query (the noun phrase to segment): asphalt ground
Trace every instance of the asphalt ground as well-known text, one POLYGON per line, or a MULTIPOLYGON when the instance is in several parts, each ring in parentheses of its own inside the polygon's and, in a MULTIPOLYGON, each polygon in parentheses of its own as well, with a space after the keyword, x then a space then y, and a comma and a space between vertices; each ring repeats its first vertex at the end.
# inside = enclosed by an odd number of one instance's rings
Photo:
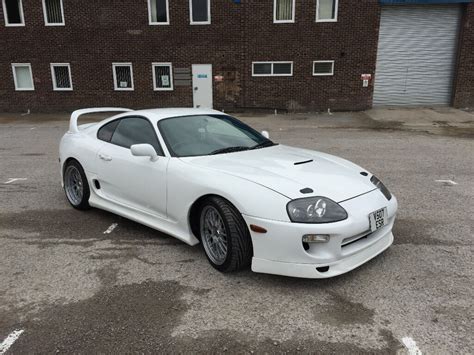
POLYGON ((350 273, 328 280, 306 280, 253 273, 249 270, 232 274, 220 274, 209 265, 200 246, 190 247, 166 235, 110 213, 94 209, 81 213, 69 207, 60 184, 57 144, 69 125, 64 114, 19 116, 0 115, 0 343, 16 330, 23 330, 6 353, 186 353, 190 352, 213 353, 407 353, 411 340, 422 353, 474 353, 474 290, 473 228, 474 224, 474 141, 470 130, 435 127, 406 128, 401 124, 375 122, 363 114, 342 114, 311 117, 303 115, 255 115, 241 117, 258 129, 267 129, 275 142, 323 151, 349 159, 379 176, 399 200, 399 215, 394 229, 395 243, 386 252, 350 273), (103 234, 115 222, 117 227, 108 234, 103 234), (437 180, 452 180, 455 185, 437 180))

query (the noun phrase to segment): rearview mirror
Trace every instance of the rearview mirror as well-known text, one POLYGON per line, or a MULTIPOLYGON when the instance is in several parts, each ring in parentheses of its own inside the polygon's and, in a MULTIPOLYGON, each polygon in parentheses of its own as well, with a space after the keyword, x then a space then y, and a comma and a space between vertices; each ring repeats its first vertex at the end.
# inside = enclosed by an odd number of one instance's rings
POLYGON ((135 156, 150 157, 150 160, 154 162, 154 161, 158 160, 158 156, 155 150, 152 145, 148 144, 135 144, 130 147, 132 155, 135 156))
POLYGON ((262 136, 266 138, 267 139, 271 138, 270 137, 269 132, 264 130, 264 131, 261 132, 262 136))

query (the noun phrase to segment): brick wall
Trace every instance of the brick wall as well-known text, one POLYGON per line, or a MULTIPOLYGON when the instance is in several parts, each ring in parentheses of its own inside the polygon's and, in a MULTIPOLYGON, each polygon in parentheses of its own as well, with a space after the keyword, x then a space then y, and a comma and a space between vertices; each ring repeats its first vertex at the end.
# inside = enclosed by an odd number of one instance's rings
POLYGON ((457 72, 454 88, 454 95, 453 106, 460 108, 465 108, 474 107, 474 3, 472 3, 467 5, 463 16, 462 25, 460 33, 460 39, 457 72))
MULTIPOLYGON (((41 0, 22 0, 26 27, 5 27, 0 13, 0 111, 44 111, 67 110, 91 106, 125 106, 133 108, 192 106, 192 86, 175 86, 174 91, 153 91, 151 62, 172 62, 174 68, 191 68, 191 64, 213 64, 213 75, 224 75, 224 82, 213 82, 214 106, 218 109, 260 108, 300 110, 361 110, 372 107, 373 82, 367 89, 362 87, 361 74, 375 74, 379 22, 381 8, 376 0, 353 1, 340 0, 337 23, 315 23, 316 0, 296 0, 295 24, 273 24, 273 0, 241 0, 240 5, 232 0, 211 0, 211 25, 189 25, 189 0, 170 0, 170 26, 148 26, 147 0, 99 0, 83 1, 63 0, 66 26, 48 27, 44 25, 41 0), (251 77, 251 61, 268 61, 294 61, 293 77, 251 77), (28 92, 14 91, 11 62, 26 62, 32 65, 36 91, 28 92), (134 91, 113 91, 112 62, 133 62, 134 91), (70 92, 53 91, 50 63, 70 62, 74 89, 70 92), (312 64, 313 60, 335 60, 335 76, 312 76, 312 64)), ((454 101, 455 106, 473 106, 474 78, 474 61, 473 4, 470 4, 464 20, 454 101)))

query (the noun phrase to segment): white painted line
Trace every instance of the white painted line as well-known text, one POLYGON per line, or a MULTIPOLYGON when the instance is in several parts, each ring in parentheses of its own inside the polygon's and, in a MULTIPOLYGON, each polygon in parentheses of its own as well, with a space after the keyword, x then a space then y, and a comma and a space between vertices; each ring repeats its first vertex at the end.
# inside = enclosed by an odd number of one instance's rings
POLYGON ((104 234, 110 234, 118 225, 117 223, 113 223, 107 230, 102 233, 104 234))
POLYGON ((436 182, 446 184, 444 185, 449 185, 454 186, 452 185, 457 185, 459 184, 454 181, 450 180, 435 180, 436 182))
POLYGON ((9 178, 5 183, 5 184, 9 184, 16 181, 23 181, 28 179, 26 178, 9 178))
POLYGON ((24 331, 25 330, 16 330, 11 333, 8 336, 0 345, 0 355, 3 355, 13 344, 19 337, 24 331))
POLYGON ((408 350, 408 354, 411 355, 422 355, 422 353, 421 351, 416 344, 416 342, 410 337, 405 337, 401 339, 403 343, 408 350))

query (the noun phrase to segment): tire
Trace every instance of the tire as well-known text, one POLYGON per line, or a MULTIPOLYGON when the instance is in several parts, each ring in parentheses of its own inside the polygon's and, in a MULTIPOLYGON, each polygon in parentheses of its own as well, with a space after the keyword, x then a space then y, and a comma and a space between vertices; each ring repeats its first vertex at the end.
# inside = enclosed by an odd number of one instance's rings
POLYGON ((79 210, 85 210, 90 209, 89 200, 90 194, 90 190, 87 178, 82 167, 78 161, 74 160, 69 161, 64 169, 63 179, 64 185, 64 190, 67 198, 70 204, 75 208, 79 210))
POLYGON ((216 269, 222 272, 230 272, 240 270, 246 268, 250 265, 253 254, 252 242, 248 228, 239 211, 226 200, 219 197, 210 197, 203 202, 200 209, 199 228, 201 243, 207 258, 211 265, 216 269), (227 245, 223 254, 223 245, 227 245), (220 220, 216 219, 216 212, 220 220), (226 243, 221 242, 224 238, 226 243))

